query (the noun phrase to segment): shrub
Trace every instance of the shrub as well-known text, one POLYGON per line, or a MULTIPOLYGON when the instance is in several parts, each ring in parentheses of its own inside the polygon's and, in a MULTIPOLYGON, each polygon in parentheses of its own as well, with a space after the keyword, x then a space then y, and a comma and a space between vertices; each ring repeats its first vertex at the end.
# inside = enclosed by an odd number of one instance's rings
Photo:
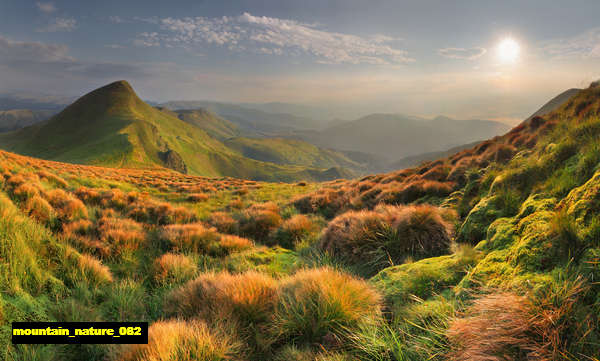
POLYGON ((154 279, 157 283, 164 284, 180 283, 193 278, 197 271, 197 267, 193 260, 186 256, 178 254, 166 253, 154 261, 153 269, 154 279))
POLYGON ((68 183, 62 178, 56 175, 44 170, 41 170, 37 172, 37 174, 40 178, 45 180, 52 184, 53 185, 60 188, 66 188, 68 187, 68 183))
POLYGON ((78 199, 61 189, 54 189, 46 192, 45 196, 48 201, 55 209, 59 218, 63 221, 72 221, 84 218, 84 219, 88 218, 87 210, 84 204, 78 199))
POLYGON ((140 200, 138 199, 129 205, 127 211, 127 216, 135 220, 140 222, 160 225, 189 223, 194 221, 196 218, 195 214, 191 211, 184 207, 174 207, 168 203, 158 202, 150 200, 140 200))
POLYGON ((303 343, 308 344, 321 343, 319 344, 345 343, 347 334, 367 324, 376 322, 380 314, 380 296, 365 282, 329 268, 301 270, 294 275, 282 281, 278 288, 279 301, 273 315, 272 327, 273 337, 280 342, 299 344, 303 343))
POLYGON ((159 235, 163 240, 167 241, 172 248, 177 251, 196 252, 204 253, 208 251, 211 245, 219 240, 219 235, 215 228, 209 228, 201 223, 192 223, 194 224, 174 225, 169 225, 164 227, 159 235))
POLYGON ((238 322, 243 326, 248 326, 268 320, 272 313, 277 300, 276 281, 268 275, 252 271, 234 275, 227 273, 211 273, 203 274, 171 293, 168 298, 167 306, 167 313, 182 317, 197 317, 209 321, 224 319, 238 322))
POLYGON ((241 344, 222 332, 209 329, 205 323, 197 321, 168 320, 170 321, 158 321, 152 324, 148 331, 148 344, 124 346, 114 360, 125 361, 186 361, 201 360, 214 361, 235 359, 241 348, 241 344))
POLYGON ((111 249, 113 255, 118 255, 124 250, 130 250, 132 251, 138 249, 139 247, 145 239, 145 233, 142 225, 132 220, 109 217, 103 217, 98 222, 98 231, 101 241, 111 249))
POLYGON ((306 215, 295 215, 283 222, 280 228, 279 227, 273 236, 274 243, 278 244, 284 248, 293 249, 295 245, 312 232, 315 228, 313 222, 306 215))
POLYGON ((230 254, 236 252, 240 252, 252 248, 254 245, 252 241, 248 239, 232 235, 220 235, 218 243, 214 246, 211 252, 213 255, 222 256, 230 254))
POLYGON ((40 194, 40 188, 38 184, 30 183, 23 183, 14 189, 13 192, 14 196, 21 201, 26 201, 31 198, 40 194))
POLYGON ((369 272, 375 272, 389 265, 402 262, 407 256, 418 257, 430 257, 445 253, 449 248, 453 233, 453 225, 445 218, 451 218, 447 210, 427 205, 416 206, 380 206, 374 211, 351 211, 338 216, 328 224, 321 237, 319 244, 320 248, 353 264, 365 265, 369 272))
POLYGON ((279 210, 276 205, 267 203, 262 205, 254 205, 243 212, 239 221, 240 233, 245 236, 252 238, 257 241, 264 242, 268 242, 268 235, 282 223, 282 219, 278 212, 279 210))
POLYGON ((209 199, 209 195, 208 195, 204 193, 193 193, 188 195, 187 200, 191 202, 200 202, 205 201, 209 199))
POLYGON ((237 223, 228 213, 222 212, 213 212, 208 222, 209 224, 214 227, 220 232, 223 233, 234 234, 238 232, 238 227, 237 223))
POLYGON ((90 255, 86 254, 78 255, 77 259, 79 271, 84 280, 85 280, 93 285, 99 285, 109 283, 113 281, 113 276, 108 267, 102 264, 100 260, 90 255))
POLYGON ((50 221, 56 217, 56 213, 53 207, 43 198, 39 195, 35 195, 28 199, 24 206, 24 209, 27 214, 35 219, 40 222, 46 223, 50 221))

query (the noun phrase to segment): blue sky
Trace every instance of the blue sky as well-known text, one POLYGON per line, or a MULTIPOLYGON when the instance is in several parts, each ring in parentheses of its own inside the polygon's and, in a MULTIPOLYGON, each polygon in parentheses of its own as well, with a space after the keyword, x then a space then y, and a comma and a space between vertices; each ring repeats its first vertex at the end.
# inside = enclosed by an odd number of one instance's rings
POLYGON ((324 106, 345 117, 359 116, 370 112, 395 112, 428 116, 439 114, 465 118, 483 118, 513 121, 525 117, 552 96, 571 87, 581 87, 600 76, 600 24, 597 20, 600 4, 597 0, 553 1, 548 0, 460 1, 305 0, 301 1, 45 1, 3 0, 0 5, 0 92, 31 91, 53 94, 77 95, 116 79, 128 79, 143 98, 157 101, 202 99, 247 102, 279 101, 324 106), (508 38, 517 46, 514 56, 506 57, 500 45, 508 38))

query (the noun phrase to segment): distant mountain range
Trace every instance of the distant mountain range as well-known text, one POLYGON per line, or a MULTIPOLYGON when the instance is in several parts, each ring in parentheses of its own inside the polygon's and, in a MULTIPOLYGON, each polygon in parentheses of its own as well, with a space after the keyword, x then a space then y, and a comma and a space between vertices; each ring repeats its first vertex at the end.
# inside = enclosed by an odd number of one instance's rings
MULTIPOLYGON (((249 175, 253 179, 318 179, 319 169, 337 168, 340 175, 348 176, 406 168, 471 147, 474 143, 506 132, 510 127, 504 123, 487 120, 462 120, 439 116, 432 119, 396 114, 373 114, 353 120, 334 119, 326 121, 311 117, 328 114, 324 109, 286 103, 228 103, 205 101, 170 101, 153 107, 139 99, 127 82, 117 82, 110 85, 115 89, 105 89, 101 106, 96 99, 88 99, 90 94, 98 95, 99 89, 83 97, 47 122, 40 123, 62 110, 72 98, 42 95, 0 95, 0 105, 11 109, 0 111, 0 133, 28 127, 10 136, 0 136, 0 146, 34 156, 84 163, 116 165, 134 167, 151 165, 177 167, 164 159, 166 152, 172 157, 180 157, 186 171, 204 175, 249 175), (65 133, 49 137, 57 129, 63 129, 65 133), (110 151, 99 149, 105 145, 110 145, 110 151), (309 175, 305 171, 309 168, 313 168, 309 175), (181 133, 186 129, 190 129, 186 135, 181 133), (94 131, 93 139, 87 134, 94 131), (277 171, 277 176, 267 175, 277 171), (74 129, 65 129, 65 124, 74 129)), ((548 113, 579 92, 579 89, 569 89, 551 100, 529 118, 548 113)))
POLYGON ((427 152, 444 150, 452 147, 482 139, 489 138, 507 131, 510 127, 503 123, 485 120, 458 120, 440 116, 433 119, 429 119, 395 114, 374 114, 352 121, 340 123, 319 131, 310 130, 293 132, 290 137, 298 138, 319 146, 348 151, 355 151, 373 154, 390 161, 427 152))

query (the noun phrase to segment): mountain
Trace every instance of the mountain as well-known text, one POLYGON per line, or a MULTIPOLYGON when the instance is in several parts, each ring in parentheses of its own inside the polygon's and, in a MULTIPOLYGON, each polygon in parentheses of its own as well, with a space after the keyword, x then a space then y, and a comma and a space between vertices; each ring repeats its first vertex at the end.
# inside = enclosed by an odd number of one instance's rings
POLYGON ((234 104, 205 101, 170 101, 160 105, 172 110, 193 109, 204 108, 236 124, 247 135, 267 135, 291 131, 299 129, 321 129, 323 122, 305 117, 301 117, 285 113, 271 113, 234 104))
POLYGON ((509 126, 500 122, 481 120, 457 120, 441 116, 433 119, 426 119, 408 116, 391 114, 374 114, 352 121, 346 122, 329 127, 321 131, 300 131, 294 132, 293 136, 322 147, 375 154, 390 160, 422 153, 446 149, 462 144, 488 138, 508 130, 509 126))
POLYGON ((295 166, 285 166, 253 160, 242 156, 232 150, 200 128, 173 115, 155 108, 142 101, 126 81, 117 81, 84 95, 61 112, 44 122, 10 133, 0 134, 0 147, 19 153, 52 160, 117 167, 146 168, 166 167, 185 173, 214 176, 230 176, 250 179, 295 181, 299 179, 316 180, 329 179, 330 175, 343 173, 295 166))
POLYGON ((49 118, 56 113, 56 111, 50 110, 40 110, 18 109, 12 109, 10 110, 4 110, 0 111, 0 132, 4 132, 11 131, 35 124, 49 118))
POLYGON ((257 138, 237 137, 229 139, 224 142, 226 146, 237 151, 244 156, 252 159, 284 165, 288 164, 295 165, 319 168, 329 168, 334 167, 351 169, 355 171, 364 173, 366 166, 365 164, 360 164, 344 154, 335 150, 320 148, 309 143, 299 140, 280 138, 257 138))
POLYGON ((240 130, 235 124, 221 117, 206 109, 178 110, 174 111, 167 109, 169 108, 158 107, 158 109, 202 129, 212 137, 222 141, 226 139, 240 135, 240 130))

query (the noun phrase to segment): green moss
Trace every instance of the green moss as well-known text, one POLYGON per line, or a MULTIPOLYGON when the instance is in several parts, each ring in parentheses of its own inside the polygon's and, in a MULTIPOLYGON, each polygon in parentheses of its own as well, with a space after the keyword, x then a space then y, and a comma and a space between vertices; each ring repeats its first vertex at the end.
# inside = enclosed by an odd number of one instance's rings
POLYGON ((225 259, 225 268, 231 272, 241 272, 249 270, 254 270, 267 273, 276 276, 288 275, 302 266, 300 260, 296 252, 286 249, 278 247, 272 248, 262 247, 256 249, 234 254, 225 259))
POLYGON ((386 268, 380 272, 370 280, 381 293, 385 296, 387 300, 393 303, 402 303, 408 301, 412 296, 416 296, 422 299, 427 299, 432 296, 443 292, 448 288, 459 283, 470 267, 475 265, 479 257, 478 253, 471 249, 465 249, 454 254, 432 258, 425 259, 415 262, 386 268))

